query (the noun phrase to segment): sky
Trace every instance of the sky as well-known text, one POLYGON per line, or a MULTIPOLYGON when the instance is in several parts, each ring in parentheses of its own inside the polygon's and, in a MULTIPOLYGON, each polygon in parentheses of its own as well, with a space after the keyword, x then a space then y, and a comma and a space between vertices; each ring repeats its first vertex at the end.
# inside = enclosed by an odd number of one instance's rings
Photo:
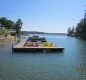
POLYGON ((86 0, 0 0, 0 17, 5 17, 12 20, 16 22, 17 20, 17 19, 21 18, 21 19, 23 23, 22 30, 25 31, 37 31, 53 33, 67 33, 68 26, 69 27, 76 26, 79 21, 83 18, 84 18, 84 12, 85 14, 84 10, 86 9, 86 0))

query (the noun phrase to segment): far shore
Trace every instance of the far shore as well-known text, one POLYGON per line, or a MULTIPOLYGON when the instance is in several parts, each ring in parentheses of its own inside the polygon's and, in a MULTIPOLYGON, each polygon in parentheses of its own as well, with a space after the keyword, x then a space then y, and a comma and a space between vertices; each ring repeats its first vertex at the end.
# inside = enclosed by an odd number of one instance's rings
POLYGON ((51 34, 60 35, 67 35, 67 33, 49 33, 45 32, 33 31, 21 31, 22 34, 49 34, 53 35, 51 34))

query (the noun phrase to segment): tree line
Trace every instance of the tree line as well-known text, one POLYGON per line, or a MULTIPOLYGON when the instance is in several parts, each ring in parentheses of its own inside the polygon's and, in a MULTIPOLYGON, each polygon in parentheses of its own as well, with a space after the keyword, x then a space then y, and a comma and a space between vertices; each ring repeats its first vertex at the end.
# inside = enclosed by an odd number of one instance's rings
POLYGON ((72 35, 76 33, 75 32, 74 26, 72 27, 68 27, 68 35, 72 35))
POLYGON ((86 17, 82 18, 84 19, 81 19, 79 23, 78 22, 75 28, 73 27, 71 28, 70 26, 68 29, 68 35, 72 36, 71 35, 73 34, 77 37, 79 38, 86 39, 86 17))
POLYGON ((80 37, 84 39, 86 39, 86 18, 83 19, 82 18, 78 24, 77 24, 76 28, 76 32, 75 33, 76 37, 80 37))
POLYGON ((6 18, 7 17, 1 17, 0 20, 0 26, 5 28, 8 29, 15 29, 16 30, 16 34, 20 34, 21 29, 23 24, 21 19, 20 18, 15 22, 6 18))

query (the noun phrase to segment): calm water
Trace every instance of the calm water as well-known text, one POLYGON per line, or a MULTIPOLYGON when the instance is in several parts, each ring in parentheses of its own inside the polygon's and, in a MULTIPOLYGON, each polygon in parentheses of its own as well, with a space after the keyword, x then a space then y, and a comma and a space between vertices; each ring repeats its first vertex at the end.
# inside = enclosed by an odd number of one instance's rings
POLYGON ((86 41, 74 38, 75 37, 71 37, 60 35, 42 35, 46 37, 48 41, 54 42, 57 46, 62 46, 66 49, 62 52, 48 53, 17 53, 12 53, 11 47, 11 43, 7 44, 0 45, 0 80, 86 80, 86 41))

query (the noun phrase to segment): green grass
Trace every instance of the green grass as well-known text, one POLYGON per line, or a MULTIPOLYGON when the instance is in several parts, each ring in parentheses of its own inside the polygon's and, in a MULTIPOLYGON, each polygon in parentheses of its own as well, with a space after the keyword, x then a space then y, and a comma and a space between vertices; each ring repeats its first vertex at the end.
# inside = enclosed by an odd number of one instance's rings
POLYGON ((9 33, 6 29, 0 29, 0 35, 10 35, 10 31, 9 33))

